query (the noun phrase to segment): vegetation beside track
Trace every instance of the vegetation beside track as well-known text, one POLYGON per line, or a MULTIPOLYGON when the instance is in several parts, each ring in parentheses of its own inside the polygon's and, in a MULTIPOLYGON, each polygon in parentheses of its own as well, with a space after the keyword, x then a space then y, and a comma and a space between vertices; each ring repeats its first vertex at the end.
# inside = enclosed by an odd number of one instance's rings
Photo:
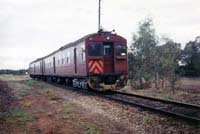
MULTIPOLYGON (((0 132, 4 134, 16 132, 14 134, 28 133, 32 134, 33 133, 82 133, 86 134, 117 133, 166 133, 197 133, 198 127, 174 119, 159 115, 136 108, 125 106, 97 97, 80 94, 64 88, 60 88, 44 82, 30 79, 28 76, 8 75, 0 75, 0 79, 3 84, 8 86, 11 91, 9 95, 15 100, 10 102, 10 108, 0 114, 0 132)), ((0 90, 2 90, 1 86, 0 90)))

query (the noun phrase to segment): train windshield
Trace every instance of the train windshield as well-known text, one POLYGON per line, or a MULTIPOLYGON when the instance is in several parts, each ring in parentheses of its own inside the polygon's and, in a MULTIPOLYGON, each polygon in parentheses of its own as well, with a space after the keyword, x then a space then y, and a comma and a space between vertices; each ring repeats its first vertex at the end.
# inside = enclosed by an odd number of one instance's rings
POLYGON ((125 56, 126 54, 126 46, 124 45, 119 44, 117 45, 116 46, 116 55, 119 56, 125 56))
POLYGON ((92 44, 88 46, 88 55, 91 56, 102 56, 103 55, 102 50, 103 46, 100 44, 92 44))

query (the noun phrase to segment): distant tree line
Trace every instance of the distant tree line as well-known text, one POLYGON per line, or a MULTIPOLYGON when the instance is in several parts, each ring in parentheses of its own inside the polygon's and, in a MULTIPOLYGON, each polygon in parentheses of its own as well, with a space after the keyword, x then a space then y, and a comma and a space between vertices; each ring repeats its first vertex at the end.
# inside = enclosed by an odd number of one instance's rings
POLYGON ((175 84, 177 80, 178 76, 200 76, 200 44, 198 40, 188 42, 183 50, 181 50, 181 44, 175 42, 171 39, 167 37, 160 38, 156 35, 152 19, 147 19, 139 23, 139 28, 137 33, 133 35, 132 42, 129 51, 128 55, 129 61, 128 60, 129 66, 129 78, 133 80, 132 83, 139 88, 151 87, 152 83, 155 85, 155 88, 171 88, 174 92, 175 84))
POLYGON ((13 74, 20 75, 25 74, 29 71, 26 69, 14 70, 6 69, 2 69, 1 71, 0 69, 0 74, 13 74))

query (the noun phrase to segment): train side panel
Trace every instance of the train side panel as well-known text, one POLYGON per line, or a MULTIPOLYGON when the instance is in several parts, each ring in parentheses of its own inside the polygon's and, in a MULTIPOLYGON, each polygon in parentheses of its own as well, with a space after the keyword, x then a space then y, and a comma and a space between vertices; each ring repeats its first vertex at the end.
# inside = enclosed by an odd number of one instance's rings
POLYGON ((79 43, 67 48, 62 49, 58 51, 54 54, 45 58, 44 59, 45 66, 44 67, 44 75, 52 76, 65 77, 85 77, 87 74, 86 69, 86 65, 85 46, 85 42, 83 41, 79 43))
POLYGON ((53 62, 53 55, 50 56, 43 59, 43 61, 44 67, 43 65, 44 69, 44 74, 42 75, 49 75, 49 76, 54 74, 54 69, 53 65, 54 67, 53 62))
POLYGON ((30 75, 35 75, 40 76, 38 75, 43 75, 43 71, 42 60, 38 60, 36 61, 31 63, 30 66, 30 70, 29 71, 30 75))

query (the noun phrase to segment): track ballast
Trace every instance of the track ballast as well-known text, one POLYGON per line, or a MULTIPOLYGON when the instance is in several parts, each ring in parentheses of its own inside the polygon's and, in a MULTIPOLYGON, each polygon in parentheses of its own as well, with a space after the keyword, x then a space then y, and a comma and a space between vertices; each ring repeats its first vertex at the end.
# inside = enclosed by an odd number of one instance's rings
POLYGON ((51 82, 53 85, 61 87, 66 89, 67 88, 74 91, 82 93, 96 96, 105 98, 119 103, 131 106, 135 106, 148 110, 162 114, 170 116, 189 122, 193 123, 198 125, 200 122, 200 106, 198 105, 186 103, 184 103, 176 101, 167 100, 156 98, 139 95, 126 93, 117 91, 98 92, 94 91, 87 90, 59 84, 53 83, 51 82))

